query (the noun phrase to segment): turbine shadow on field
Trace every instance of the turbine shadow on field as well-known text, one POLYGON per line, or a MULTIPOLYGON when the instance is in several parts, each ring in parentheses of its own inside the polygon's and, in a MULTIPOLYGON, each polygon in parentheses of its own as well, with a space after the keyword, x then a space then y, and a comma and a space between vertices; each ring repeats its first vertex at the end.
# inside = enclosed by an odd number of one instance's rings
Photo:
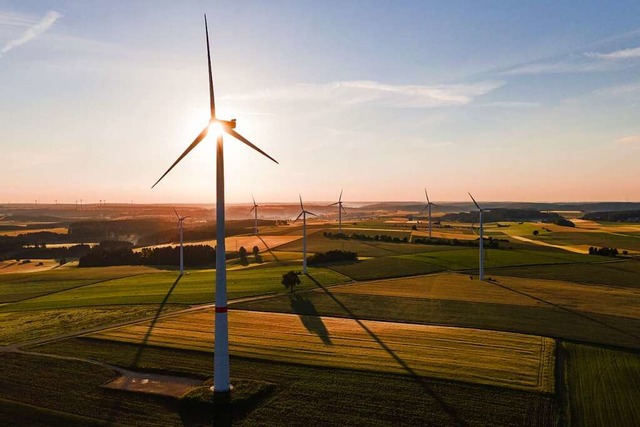
POLYGON ((266 249, 276 262, 282 265, 286 265, 286 264, 278 259, 278 258, 268 245, 265 240, 263 240, 261 236, 258 235, 257 237, 259 238, 261 242, 265 245, 266 249))
MULTIPOLYGON (((172 293, 181 279, 183 275, 180 274, 168 291, 163 300, 160 304, 154 316, 134 358, 130 366, 134 370, 138 365, 150 336, 164 308, 172 293)), ((108 418, 107 425, 114 425, 116 421, 119 410, 122 403, 121 399, 117 399, 108 418)))
POLYGON ((329 289, 324 286, 309 274, 306 275, 320 288, 337 304, 341 307, 350 318, 357 322, 359 326, 389 354, 423 389, 430 397, 434 399, 443 411, 451 417, 456 425, 461 426, 467 426, 467 424, 457 413, 454 408, 450 406, 436 393, 435 393, 430 385, 424 378, 420 376, 382 340, 370 329, 345 305, 331 293, 329 289))
POLYGON ((131 367, 135 369, 138 365, 139 362, 146 347, 146 345, 161 314, 164 308, 172 293, 176 287, 183 276, 182 274, 179 274, 175 281, 168 291, 158 308, 141 343, 137 353, 132 362, 131 367))
POLYGON ((488 282, 504 289, 530 298, 549 305, 555 308, 592 322, 623 335, 632 338, 635 342, 640 343, 640 336, 634 334, 618 327, 613 326, 597 319, 591 317, 581 312, 573 310, 563 306, 544 299, 520 290, 514 289, 506 285, 501 284, 496 280, 492 280, 488 282))
POLYGON ((302 323, 308 331, 316 334, 322 340, 325 345, 333 345, 329 335, 329 333, 316 308, 312 301, 304 297, 297 294, 290 295, 290 304, 293 311, 299 316, 302 323))

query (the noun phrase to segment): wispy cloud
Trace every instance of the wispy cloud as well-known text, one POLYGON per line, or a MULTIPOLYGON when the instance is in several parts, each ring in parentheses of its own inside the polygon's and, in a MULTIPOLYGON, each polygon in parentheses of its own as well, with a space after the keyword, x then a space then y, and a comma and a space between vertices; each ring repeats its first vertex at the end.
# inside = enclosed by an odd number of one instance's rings
POLYGON ((469 104, 477 97, 488 93, 504 85, 503 81, 487 81, 467 84, 439 85, 428 86, 424 85, 395 85, 363 80, 341 81, 319 84, 300 83, 293 86, 227 96, 226 99, 235 100, 305 101, 323 101, 346 105, 361 104, 376 104, 402 108, 422 108, 452 106, 461 106, 469 104))
POLYGON ((625 145, 640 145, 640 134, 636 134, 638 135, 632 135, 618 138, 614 141, 618 144, 625 145))
POLYGON ((630 84, 620 85, 606 87, 599 89, 595 90, 593 93, 597 95, 604 96, 617 96, 634 95, 640 94, 640 83, 634 83, 630 84))
POLYGON ((478 107, 487 107, 508 108, 535 108, 540 106, 541 104, 537 102, 512 101, 511 101, 498 101, 494 102, 477 104, 478 107))
POLYGON ((501 75, 510 76, 526 75, 549 74, 580 73, 607 71, 616 68, 613 64, 603 61, 595 60, 595 58, 585 57, 584 55, 578 56, 575 55, 568 58, 552 61, 545 61, 537 62, 516 66, 500 73, 501 75))
MULTIPOLYGON (((11 50, 35 39, 48 30, 62 15, 55 11, 48 11, 42 19, 29 27, 19 38, 11 40, 4 45, 0 51, 0 55, 5 54, 11 50)), ((11 23, 11 22, 16 23, 19 17, 13 16, 13 18, 9 15, 2 15, 3 19, 11 23)))
POLYGON ((640 47, 635 48, 631 48, 619 50, 608 53, 601 53, 589 52, 584 55, 588 57, 606 60, 624 60, 629 59, 640 58, 640 47))

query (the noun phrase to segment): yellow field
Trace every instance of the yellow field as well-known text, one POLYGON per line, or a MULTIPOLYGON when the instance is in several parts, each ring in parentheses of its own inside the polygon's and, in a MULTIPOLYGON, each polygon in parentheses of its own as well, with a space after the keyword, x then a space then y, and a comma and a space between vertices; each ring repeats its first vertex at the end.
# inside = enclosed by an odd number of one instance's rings
MULTIPOLYGON (((255 237, 257 236, 239 236, 229 237, 225 239, 226 251, 235 251, 236 248, 244 247, 250 254, 253 247, 257 245, 261 252, 269 249, 273 249, 276 247, 302 238, 302 235, 265 236, 255 237)), ((184 243, 191 245, 208 245, 215 247, 217 243, 215 239, 202 241, 184 243)), ((176 246, 180 243, 174 243, 170 244, 148 246, 148 248, 154 248, 172 246, 176 246)), ((136 251, 141 251, 139 247, 136 251)))
MULTIPOLYGON (((295 363, 416 375, 535 391, 552 392, 554 387, 554 343, 552 339, 528 335, 471 329, 408 324, 286 314, 242 311, 229 311, 230 351, 232 355, 295 363)), ((170 317, 158 321, 146 344, 206 351, 213 351, 213 312, 209 310, 170 317)), ((149 324, 140 324, 103 331, 90 336, 96 338, 139 343, 148 331, 149 324)))
POLYGON ((32 273, 42 271, 49 270, 59 265, 57 261, 53 259, 34 259, 29 263, 23 264, 14 260, 0 261, 0 274, 17 273, 32 273), (40 263, 44 264, 38 267, 38 265, 36 265, 40 263))
POLYGON ((26 234, 42 232, 48 232, 62 234, 68 234, 68 229, 61 227, 59 228, 50 228, 34 229, 14 230, 4 231, 0 231, 0 235, 14 237, 22 234, 26 234))
POLYGON ((549 307, 546 301, 572 310, 640 319, 640 288, 622 288, 600 285, 582 285, 574 282, 495 276, 498 284, 526 294, 521 294, 486 281, 470 280, 467 275, 453 274, 438 274, 425 276, 375 281, 332 288, 332 294, 344 293, 449 300, 483 303, 549 307))

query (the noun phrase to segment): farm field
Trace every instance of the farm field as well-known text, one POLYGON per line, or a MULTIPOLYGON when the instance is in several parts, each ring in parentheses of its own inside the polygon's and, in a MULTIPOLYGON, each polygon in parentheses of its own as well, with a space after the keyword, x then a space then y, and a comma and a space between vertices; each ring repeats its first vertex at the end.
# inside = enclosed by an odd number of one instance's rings
POLYGON ((74 268, 70 269, 64 268, 43 272, 35 272, 31 274, 4 274, 0 283, 0 303, 14 302, 88 285, 128 277, 158 273, 157 269, 145 267, 120 266, 122 267, 110 267, 87 269, 74 268))
POLYGON ((498 304, 523 305, 537 307, 554 304, 577 311, 640 319, 640 290, 632 288, 617 288, 593 285, 581 285, 576 283, 536 279, 527 279, 497 276, 493 278, 497 283, 473 280, 466 275, 448 273, 392 280, 373 281, 338 287, 331 290, 333 294, 347 293, 351 294, 448 300, 498 304))
MULTIPOLYGON (((297 235, 263 235, 259 237, 251 235, 229 237, 225 239, 225 244, 228 251, 236 251, 236 248, 244 247, 251 254, 253 246, 258 246, 261 252, 269 249, 273 249, 277 247, 297 240, 302 238, 302 235, 297 235)), ((208 245, 214 247, 216 246, 216 240, 201 240, 199 241, 193 241, 185 242, 185 244, 192 245, 208 245)), ((141 247, 134 250, 136 251, 140 251, 144 248, 173 247, 179 246, 179 243, 173 243, 141 247)))
POLYGON ((640 425, 640 408, 637 404, 640 398, 640 353, 603 348, 569 343, 564 343, 563 347, 566 352, 566 367, 565 380, 568 390, 568 410, 572 425, 591 426, 635 426, 640 425))
MULTIPOLYGON (((361 371, 324 368, 235 357, 231 356, 232 382, 235 378, 260 380, 276 384, 275 391, 254 410, 237 421, 238 425, 280 426, 285 425, 316 425, 319 418, 328 424, 349 426, 405 424, 410 425, 465 425, 470 426, 503 425, 536 426, 557 424, 557 403, 552 395, 454 382, 431 380, 417 377, 361 371)), ((124 343, 86 339, 73 339, 37 347, 37 351, 58 354, 69 354, 107 362, 124 367, 166 372, 167 368, 194 376, 211 376, 211 353, 145 346, 142 352, 140 346, 124 343)), ((27 389, 18 394, 20 400, 32 399, 34 387, 38 387, 35 375, 23 378, 20 371, 29 367, 29 362, 18 365, 15 361, 8 369, 8 377, 0 377, 0 382, 22 380, 27 389)), ((131 407, 121 404, 117 412, 119 420, 136 419, 127 414, 131 407)), ((61 395, 60 388, 57 393, 47 393, 43 405, 53 406, 52 402, 61 395)), ((86 401, 76 402, 78 413, 87 413, 86 401)), ((128 394, 113 395, 101 393, 104 398, 128 399, 128 394)), ((92 403, 94 392, 84 389, 91 396, 87 401, 92 403)), ((6 388, 0 385, 0 397, 6 388)), ((30 363, 41 361, 39 357, 30 363)))
POLYGON ((21 261, 10 260, 0 261, 0 275, 16 273, 32 273, 54 269, 59 266, 59 262, 54 259, 32 259, 28 264, 21 261))
MULTIPOLYGON (((553 392, 553 365, 554 341, 536 336, 467 329, 311 316, 302 316, 274 313, 231 311, 229 317, 230 353, 237 356, 311 365, 406 374, 527 390, 553 392)), ((89 336, 94 338, 139 343, 145 338, 147 345, 164 346, 191 350, 210 351, 213 347, 213 312, 209 310, 164 318, 158 321, 148 336, 149 324, 140 324, 102 331, 89 336)))
MULTIPOLYGON (((191 304, 213 302, 215 278, 214 270, 195 270, 180 278, 174 271, 134 275, 129 277, 109 279, 86 286, 79 286, 62 292, 58 292, 0 306, 0 312, 31 310, 38 310, 128 304, 191 304)), ((248 296, 280 292, 284 291, 281 281, 282 275, 291 269, 286 267, 276 267, 272 268, 250 268, 228 272, 228 294, 230 299, 248 296)), ((310 271, 318 281, 326 285, 347 282, 348 278, 331 270, 320 268, 311 268, 310 271)), ((309 278, 301 277, 301 289, 316 286, 309 278)), ((84 274, 97 268, 67 270, 71 272, 80 271, 84 274)))
POLYGON ((564 232, 560 233, 552 233, 540 235, 535 238, 545 242, 564 245, 579 245, 603 247, 616 247, 619 251, 626 250, 636 252, 640 252, 640 238, 632 235, 626 235, 617 233, 605 232, 564 232))
POLYGON ((21 312, 17 316, 14 312, 0 313, 0 346, 21 343, 27 341, 76 332, 86 329, 113 323, 148 317, 183 307, 179 306, 157 307, 155 305, 125 306, 113 306, 90 308, 66 309, 21 312))
POLYGON ((492 274, 517 277, 539 278, 553 280, 559 280, 589 284, 601 284, 622 287, 631 287, 636 288, 640 287, 640 261, 636 260, 623 260, 608 262, 571 264, 561 265, 545 265, 510 267, 493 268, 487 271, 487 274, 492 274))
POLYGON ((54 233, 61 234, 68 234, 68 229, 64 227, 58 227, 50 228, 44 227, 42 228, 26 228, 22 230, 10 230, 0 231, 0 235, 11 237, 14 237, 23 234, 28 234, 44 232, 54 233))
MULTIPOLYGON (((364 284, 347 285, 300 293, 299 297, 305 304, 294 304, 291 296, 283 295, 259 301, 238 302, 232 306, 239 309, 340 317, 424 324, 445 325, 514 332, 587 342, 615 345, 630 348, 640 348, 640 319, 577 311, 549 301, 495 285, 495 289, 485 296, 470 290, 465 297, 464 284, 449 287, 444 280, 437 298, 409 297, 407 291, 401 291, 405 296, 376 295, 372 293, 349 293, 349 287, 368 286, 364 284), (513 293, 513 301, 507 303, 509 291, 513 293), (448 291, 453 294, 446 300, 448 291)), ((407 280, 413 281, 419 278, 394 279, 396 286, 407 280)), ((478 285, 478 281, 472 281, 467 278, 469 287, 478 285)), ((627 304, 632 312, 634 306, 627 304)), ((564 298, 572 299, 569 295, 564 298)))

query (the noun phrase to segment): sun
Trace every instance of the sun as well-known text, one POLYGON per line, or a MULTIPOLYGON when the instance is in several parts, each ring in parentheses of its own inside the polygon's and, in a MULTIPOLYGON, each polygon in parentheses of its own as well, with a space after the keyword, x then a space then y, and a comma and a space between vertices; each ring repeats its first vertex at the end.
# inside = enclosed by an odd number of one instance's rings
POLYGON ((223 134, 223 128, 222 126, 219 122, 215 121, 210 123, 208 130, 208 135, 212 136, 217 138, 223 134))

